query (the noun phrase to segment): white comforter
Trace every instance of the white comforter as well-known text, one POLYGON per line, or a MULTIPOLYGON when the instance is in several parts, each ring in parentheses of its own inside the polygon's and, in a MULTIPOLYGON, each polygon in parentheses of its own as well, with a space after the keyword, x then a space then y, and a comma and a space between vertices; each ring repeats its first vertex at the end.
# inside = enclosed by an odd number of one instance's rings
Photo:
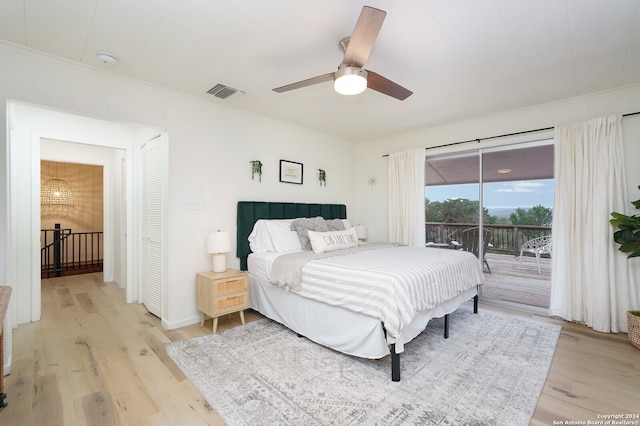
MULTIPOLYGON (((295 260, 296 256, 311 257, 307 252, 282 256, 275 260, 271 272, 270 280, 302 296, 371 316, 382 321, 389 336, 395 338, 405 325, 409 324, 418 312, 430 309, 442 302, 449 300, 463 292, 483 283, 482 265, 472 253, 460 251, 428 248, 415 248, 404 246, 392 246, 359 251, 337 252, 332 256, 300 262, 295 260), (296 268, 300 268, 300 285, 284 282, 278 271, 287 271, 281 262, 288 261, 296 268)), ((287 275, 297 275, 288 270, 287 275)))

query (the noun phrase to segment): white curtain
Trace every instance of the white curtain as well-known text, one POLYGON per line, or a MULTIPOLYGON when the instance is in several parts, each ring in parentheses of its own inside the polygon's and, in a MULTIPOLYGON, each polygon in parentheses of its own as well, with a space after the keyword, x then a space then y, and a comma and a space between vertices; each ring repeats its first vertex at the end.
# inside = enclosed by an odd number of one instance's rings
POLYGON ((417 247, 425 247, 425 149, 417 149, 389 154, 389 241, 398 242, 417 247))
POLYGON ((634 286, 626 256, 618 251, 613 239, 614 228, 609 222, 611 211, 623 212, 628 211, 625 179, 621 116, 610 116, 555 128, 555 159, 554 163, 555 193, 553 216, 553 247, 551 295, 549 314, 585 324, 595 330, 603 332, 627 332, 626 311, 639 305, 638 289, 634 286))

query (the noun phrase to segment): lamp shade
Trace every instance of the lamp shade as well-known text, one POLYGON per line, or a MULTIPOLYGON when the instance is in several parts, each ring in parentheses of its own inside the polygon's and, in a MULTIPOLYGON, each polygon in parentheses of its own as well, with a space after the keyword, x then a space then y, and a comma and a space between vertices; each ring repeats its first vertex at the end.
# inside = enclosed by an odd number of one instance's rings
POLYGON ((367 237, 367 230, 365 226, 363 225, 358 224, 356 227, 356 234, 358 239, 366 239, 367 237))
POLYGON ((74 197, 72 189, 66 181, 56 178, 47 180, 41 187, 41 205, 46 206, 74 206, 74 197))
POLYGON ((212 254, 231 252, 231 247, 230 236, 227 231, 221 231, 220 230, 213 232, 209 232, 207 238, 207 252, 212 254))

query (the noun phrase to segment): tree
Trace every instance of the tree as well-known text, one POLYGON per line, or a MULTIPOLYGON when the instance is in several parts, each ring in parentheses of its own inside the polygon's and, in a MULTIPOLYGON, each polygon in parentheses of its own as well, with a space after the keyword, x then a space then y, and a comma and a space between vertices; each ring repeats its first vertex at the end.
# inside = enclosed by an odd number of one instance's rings
POLYGON ((552 222, 552 209, 545 207, 540 204, 529 209, 517 208, 515 212, 510 215, 510 220, 512 224, 517 225, 546 226, 551 226, 552 222))
MULTIPOLYGON (((448 199, 443 202, 430 202, 427 198, 425 202, 425 216, 427 221, 432 222, 455 223, 478 223, 479 202, 476 200, 472 200, 456 198, 457 199, 448 199)), ((496 218, 488 214, 488 209, 484 208, 484 223, 495 223, 496 218)))
POLYGON ((427 198, 425 201, 425 215, 426 221, 433 222, 443 222, 441 211, 441 207, 442 203, 440 202, 432 202, 427 198))

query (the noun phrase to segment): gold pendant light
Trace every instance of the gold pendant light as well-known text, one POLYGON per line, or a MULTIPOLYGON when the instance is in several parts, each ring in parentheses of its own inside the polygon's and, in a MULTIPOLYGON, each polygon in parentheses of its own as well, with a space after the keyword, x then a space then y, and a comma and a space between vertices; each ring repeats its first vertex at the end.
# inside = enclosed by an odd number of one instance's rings
POLYGON ((74 206, 74 197, 73 192, 69 184, 64 180, 57 178, 57 162, 56 165, 56 178, 47 180, 41 188, 41 206, 74 206))

